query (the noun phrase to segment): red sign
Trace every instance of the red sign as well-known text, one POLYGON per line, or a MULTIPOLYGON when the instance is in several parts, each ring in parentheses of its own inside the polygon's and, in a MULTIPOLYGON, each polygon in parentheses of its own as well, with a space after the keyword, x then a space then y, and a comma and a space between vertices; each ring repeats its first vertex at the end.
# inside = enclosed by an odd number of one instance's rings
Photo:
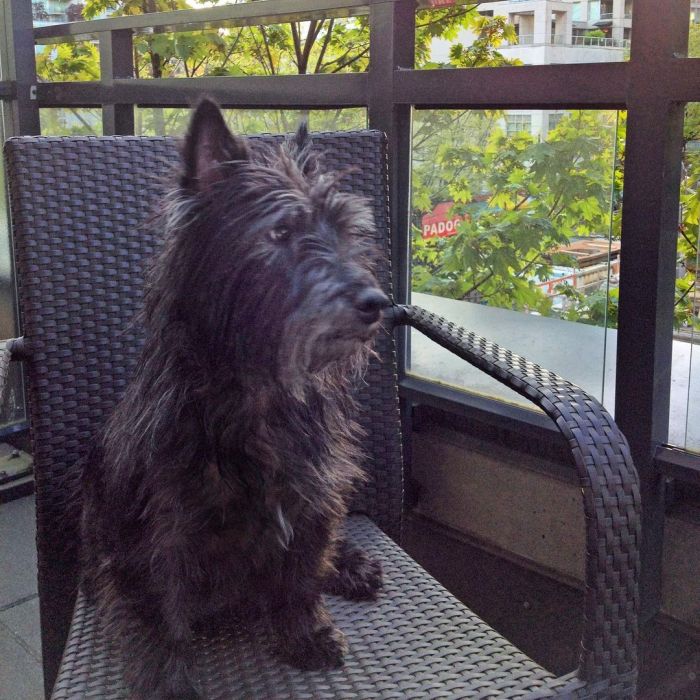
POLYGON ((547 295, 551 296, 556 294, 556 286, 563 284, 575 287, 577 286, 577 275, 575 274, 568 275, 553 279, 537 284, 547 295))
POLYGON ((441 202, 436 205, 431 213, 424 215, 421 220, 422 228, 422 238, 447 237, 457 234, 457 224, 466 218, 458 214, 449 214, 454 204, 453 202, 441 202))

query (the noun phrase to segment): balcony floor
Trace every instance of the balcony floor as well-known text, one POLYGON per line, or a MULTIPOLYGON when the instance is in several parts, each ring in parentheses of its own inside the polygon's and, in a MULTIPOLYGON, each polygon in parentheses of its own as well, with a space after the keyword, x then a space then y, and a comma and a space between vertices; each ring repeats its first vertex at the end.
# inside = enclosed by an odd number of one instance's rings
POLYGON ((43 685, 41 665, 41 650, 39 626, 39 611, 36 576, 37 571, 35 541, 34 506, 33 497, 29 496, 15 501, 0 504, 0 591, 0 700, 40 700, 43 696, 43 685))
MULTIPOLYGON (((498 629, 532 658, 556 673, 565 673, 575 667, 580 620, 581 592, 522 568, 455 539, 445 530, 422 519, 410 517, 406 527, 406 549, 428 570, 483 618, 498 629)), ((32 496, 0 505, 0 612, 0 700, 42 700, 42 689, 34 533, 34 506, 32 496)), ((656 624, 645 631, 642 652, 644 672, 639 700, 665 700, 671 697, 700 700, 700 642, 656 624)))

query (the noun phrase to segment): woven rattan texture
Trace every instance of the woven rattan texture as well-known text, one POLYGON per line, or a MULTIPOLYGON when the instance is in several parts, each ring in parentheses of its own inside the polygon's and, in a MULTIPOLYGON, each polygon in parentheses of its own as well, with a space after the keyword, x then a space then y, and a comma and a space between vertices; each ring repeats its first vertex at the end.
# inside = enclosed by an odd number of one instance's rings
POLYGON ((12 355, 11 348, 9 347, 7 342, 4 342, 0 348, 0 404, 2 404, 7 384, 7 379, 9 374, 12 355))
MULTIPOLYGON (((79 504, 76 500, 79 466, 91 438, 122 393, 136 364, 141 341, 140 331, 130 323, 141 301, 144 263, 160 245, 157 234, 144 224, 178 160, 177 143, 172 139, 121 137, 87 138, 22 137, 8 141, 6 148, 22 327, 32 359, 28 365, 30 412, 36 485, 39 570, 45 672, 50 679, 54 675, 66 635, 75 592, 77 527, 79 504)), ((399 537, 402 495, 402 468, 393 340, 389 333, 382 333, 376 347, 383 360, 373 362, 360 389, 363 411, 361 420, 367 431, 368 470, 373 477, 357 499, 356 508, 369 513, 389 534, 399 537)), ((388 207, 384 137, 374 131, 314 135, 314 144, 324 153, 328 168, 348 170, 342 186, 369 197, 376 217, 379 249, 388 254, 388 207)), ((382 260, 377 275, 390 293, 389 258, 382 260)), ((280 141, 270 136, 255 138, 256 144, 280 141)))
POLYGON ((632 697, 637 665, 637 624, 640 528, 640 499, 638 478, 626 440, 608 413, 597 400, 566 380, 481 337, 418 307, 400 307, 403 319, 433 340, 510 387, 542 408, 554 421, 568 441, 582 487, 586 520, 586 587, 581 662, 582 675, 593 682, 611 683, 603 697, 632 697))
MULTIPOLYGON (((258 629, 234 628, 215 637, 197 640, 198 672, 208 700, 241 699, 270 700, 279 698, 357 700, 403 700, 433 698, 523 698, 555 681, 552 676, 500 637, 450 595, 364 516, 353 516, 348 528, 351 537, 383 562, 387 586, 377 603, 356 603, 328 596, 334 619, 348 637, 349 648, 344 669, 326 672, 302 672, 276 662, 271 653, 271 641, 258 629)), ((82 598, 78 605, 61 672, 52 696, 56 700, 125 698, 118 665, 98 629, 92 609, 82 598)))

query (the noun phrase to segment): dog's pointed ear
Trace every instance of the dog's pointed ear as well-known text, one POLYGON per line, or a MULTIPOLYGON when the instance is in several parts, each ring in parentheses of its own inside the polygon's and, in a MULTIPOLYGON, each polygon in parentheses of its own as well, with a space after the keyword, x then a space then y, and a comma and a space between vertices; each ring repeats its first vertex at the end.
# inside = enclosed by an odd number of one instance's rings
POLYGON ((226 176, 226 165, 233 162, 250 160, 250 151, 245 140, 232 134, 226 125, 220 109, 212 100, 205 98, 199 102, 192 116, 184 144, 183 155, 185 170, 183 184, 197 190, 203 190, 226 176))
POLYGON ((303 119, 299 124, 296 132, 291 142, 291 150, 296 161, 297 165, 303 174, 308 177, 314 175, 319 169, 318 159, 312 148, 312 141, 309 132, 307 119, 303 119))

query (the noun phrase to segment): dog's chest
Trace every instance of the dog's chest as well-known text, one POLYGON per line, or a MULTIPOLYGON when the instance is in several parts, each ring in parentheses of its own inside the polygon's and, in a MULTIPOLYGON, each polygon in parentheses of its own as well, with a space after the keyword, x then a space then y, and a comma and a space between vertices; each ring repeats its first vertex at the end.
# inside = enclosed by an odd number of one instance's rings
MULTIPOLYGON (((278 560, 289 547, 298 529, 303 528, 309 495, 303 492, 297 484, 280 480, 260 481, 253 485, 228 482, 222 478, 219 468, 211 464, 208 468, 208 477, 210 482, 208 504, 209 512, 207 532, 208 536, 208 548, 214 557, 233 558, 240 557, 252 565, 267 559, 278 560)), ((314 494, 312 500, 321 498, 321 494, 314 494)))

